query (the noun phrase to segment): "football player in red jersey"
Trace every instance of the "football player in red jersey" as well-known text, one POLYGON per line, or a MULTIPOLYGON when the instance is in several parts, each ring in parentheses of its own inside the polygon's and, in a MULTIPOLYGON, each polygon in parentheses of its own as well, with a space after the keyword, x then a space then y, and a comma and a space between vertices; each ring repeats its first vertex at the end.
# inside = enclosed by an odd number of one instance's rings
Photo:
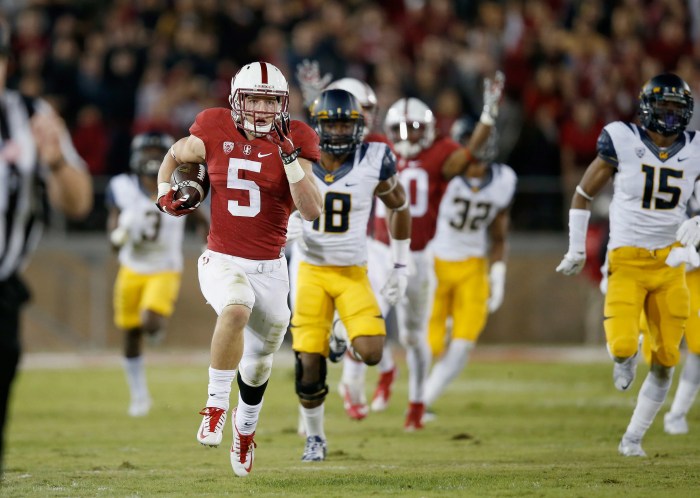
POLYGON ((254 436, 273 359, 282 342, 290 317, 287 301, 289 286, 286 261, 283 255, 288 217, 295 206, 305 220, 315 220, 322 213, 321 197, 312 176, 310 161, 320 159, 319 140, 315 132, 305 123, 288 120, 288 83, 278 68, 266 62, 253 62, 242 67, 231 81, 230 108, 213 108, 201 111, 190 128, 190 135, 176 142, 164 159, 159 172, 159 208, 175 217, 191 212, 185 197, 175 200, 176 187, 171 187, 169 178, 179 163, 206 163, 211 185, 211 222, 207 248, 198 261, 200 286, 204 296, 216 311, 218 316, 212 339, 208 394, 197 439, 203 445, 216 446, 220 444, 229 404, 231 385, 236 373, 239 390, 238 405, 233 411, 233 442, 230 453, 233 470, 237 476, 245 477, 251 472, 254 456, 254 436))
MULTIPOLYGON (((435 233, 439 203, 448 181, 463 172, 472 159, 471 150, 475 150, 487 141, 496 117, 504 83, 504 75, 498 71, 494 79, 486 78, 484 84, 484 105, 480 120, 466 148, 461 146, 449 137, 435 137, 435 121, 432 113, 426 104, 416 98, 400 99, 391 106, 385 118, 385 131, 394 145, 400 180, 409 195, 412 224, 411 251, 415 272, 409 280, 405 299, 398 303, 397 310, 400 343, 406 348, 406 358, 409 374, 409 404, 404 428, 409 431, 423 428, 422 419, 425 408, 423 399, 425 382, 430 364, 431 354, 427 339, 427 323, 429 317, 433 283, 432 263, 426 248, 435 233)), ((378 205, 374 228, 374 239, 383 243, 384 261, 389 257, 387 252, 390 240, 382 207, 378 205)))

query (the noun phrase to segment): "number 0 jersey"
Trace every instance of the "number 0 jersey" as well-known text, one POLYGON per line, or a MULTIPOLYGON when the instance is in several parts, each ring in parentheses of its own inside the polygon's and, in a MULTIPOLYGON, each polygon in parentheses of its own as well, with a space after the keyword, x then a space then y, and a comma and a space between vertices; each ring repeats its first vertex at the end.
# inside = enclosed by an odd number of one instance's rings
POLYGON ((364 265, 367 261, 367 225, 374 197, 374 192, 378 184, 396 174, 396 159, 390 148, 385 143, 362 143, 340 168, 330 173, 318 164, 314 164, 314 176, 323 199, 323 212, 319 218, 313 222, 303 221, 303 244, 299 244, 302 260, 314 265, 327 266, 343 266, 364 265))
POLYGON ((138 177, 132 174, 120 174, 110 180, 108 187, 108 204, 112 204, 135 222, 129 228, 129 241, 119 249, 119 263, 138 273, 147 274, 168 271, 181 271, 183 266, 182 245, 185 227, 185 217, 176 218, 159 211, 153 200, 141 187, 138 177))
POLYGON ((610 208, 610 238, 608 249, 626 246, 638 247, 652 250, 669 246, 674 242, 677 228, 686 218, 687 204, 693 193, 695 182, 700 172, 700 142, 695 131, 684 131, 669 148, 661 148, 655 145, 644 129, 634 124, 619 122, 614 122, 605 126, 598 140, 598 155, 617 169, 614 178, 614 192, 610 208))
POLYGON ((468 179, 461 175, 450 180, 440 203, 436 234, 430 246, 435 256, 443 261, 462 261, 472 257, 486 257, 488 246, 487 229, 497 214, 509 206, 513 198, 517 181, 516 173, 506 164, 491 164, 484 179, 478 187, 470 184, 468 179))

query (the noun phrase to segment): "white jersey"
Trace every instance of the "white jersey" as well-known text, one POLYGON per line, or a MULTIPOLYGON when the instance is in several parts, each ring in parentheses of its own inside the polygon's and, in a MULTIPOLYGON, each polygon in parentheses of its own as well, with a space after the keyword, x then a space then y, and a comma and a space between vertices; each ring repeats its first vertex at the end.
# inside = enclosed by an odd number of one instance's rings
POLYGON ((303 243, 299 244, 301 259, 311 264, 322 266, 342 266, 365 265, 367 261, 367 227, 374 197, 374 192, 378 184, 396 174, 396 159, 390 148, 385 143, 372 142, 361 144, 340 168, 329 173, 318 164, 313 165, 314 177, 323 199, 323 211, 320 217, 313 222, 303 221, 303 243))
POLYGON ((654 144, 643 129, 632 123, 614 122, 605 126, 598 140, 598 155, 616 168, 613 185, 614 191, 610 209, 610 238, 608 249, 626 246, 638 247, 651 250, 670 246, 675 240, 675 234, 680 224, 685 220, 688 201, 693 194, 696 179, 700 173, 700 139, 694 131, 686 131, 668 148, 660 148, 654 144))
POLYGON ((485 257, 488 249, 487 231, 489 226, 498 214, 509 206, 513 198, 517 181, 516 175, 512 168, 504 164, 491 164, 485 177, 478 185, 472 180, 460 175, 450 181, 440 202, 436 234, 430 246, 433 253, 439 259, 449 261, 462 261, 472 257, 485 257))
POLYGON ((127 219, 126 224, 129 234, 129 240, 119 249, 119 263, 138 273, 148 274, 165 271, 182 271, 183 263, 182 246, 185 227, 185 217, 172 217, 159 211, 152 199, 144 192, 136 175, 128 174, 120 174, 110 180, 108 188, 108 201, 120 210, 120 220, 127 219))

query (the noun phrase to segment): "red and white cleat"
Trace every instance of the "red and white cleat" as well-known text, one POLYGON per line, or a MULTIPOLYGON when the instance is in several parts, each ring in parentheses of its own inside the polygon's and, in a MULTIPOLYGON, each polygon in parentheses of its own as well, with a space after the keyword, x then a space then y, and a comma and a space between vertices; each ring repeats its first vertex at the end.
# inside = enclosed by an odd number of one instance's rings
POLYGON ((364 387, 362 383, 355 384, 341 382, 338 386, 339 393, 343 399, 343 405, 347 415, 354 420, 363 420, 367 415, 369 410, 364 393, 364 387))
POLYGON ((405 431, 413 431, 423 429, 424 425, 422 420, 425 410, 425 405, 422 403, 416 403, 410 402, 404 426, 405 431))
POLYGON ((204 416, 197 434, 197 439, 200 444, 207 446, 216 447, 221 443, 223 436, 223 430, 227 417, 226 410, 214 407, 206 407, 198 413, 204 416))
POLYGON ((252 469, 254 458, 254 450, 257 446, 254 440, 255 433, 248 435, 240 434, 235 423, 235 415, 236 411, 234 408, 233 417, 233 430, 234 434, 230 454, 231 464, 235 475, 241 477, 245 477, 249 475, 252 469))
POLYGON ((391 389, 397 375, 397 368, 395 365, 391 370, 380 374, 377 386, 374 393, 371 405, 372 411, 384 411, 388 406, 389 400, 391 396, 391 389))

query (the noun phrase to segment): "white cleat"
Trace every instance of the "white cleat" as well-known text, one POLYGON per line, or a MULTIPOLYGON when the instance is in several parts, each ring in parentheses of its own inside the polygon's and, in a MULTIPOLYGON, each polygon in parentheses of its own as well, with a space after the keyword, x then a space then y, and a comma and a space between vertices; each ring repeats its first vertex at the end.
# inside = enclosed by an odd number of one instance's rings
POLYGON ((239 477, 247 477, 252 470, 254 458, 254 450, 257 445, 254 440, 255 433, 248 435, 243 435, 239 433, 235 423, 235 409, 234 409, 232 422, 234 435, 230 453, 230 459, 234 474, 239 477))
POLYGON ((223 430, 227 417, 226 410, 214 407, 206 407, 198 413, 204 416, 197 434, 197 439, 200 444, 213 447, 219 446, 222 441, 223 435, 223 430))
POLYGON ((150 397, 144 398, 137 398, 132 400, 129 407, 128 411, 128 415, 132 417, 142 417, 147 416, 149 412, 152 404, 150 397))
POLYGON ((630 457, 630 456, 637 457, 646 457, 647 455, 641 446, 641 438, 637 439, 631 438, 626 435, 624 435, 619 445, 618 450, 619 454, 623 456, 630 457))
POLYGON ((369 407, 364 392, 364 383, 346 383, 341 381, 338 386, 338 391, 343 400, 343 405, 347 415, 354 420, 362 420, 369 414, 369 407))
POLYGON ((664 415, 664 430, 667 434, 674 435, 680 435, 687 434, 689 430, 686 418, 682 415, 675 415, 671 412, 669 412, 664 415))
POLYGON ((306 443, 303 455, 301 460, 305 462, 311 462, 324 461, 327 453, 327 444, 326 440, 320 436, 310 436, 306 439, 306 443))
POLYGON ((632 356, 619 362, 614 358, 613 371, 613 379, 616 389, 623 391, 629 390, 635 378, 639 356, 639 351, 632 356))

